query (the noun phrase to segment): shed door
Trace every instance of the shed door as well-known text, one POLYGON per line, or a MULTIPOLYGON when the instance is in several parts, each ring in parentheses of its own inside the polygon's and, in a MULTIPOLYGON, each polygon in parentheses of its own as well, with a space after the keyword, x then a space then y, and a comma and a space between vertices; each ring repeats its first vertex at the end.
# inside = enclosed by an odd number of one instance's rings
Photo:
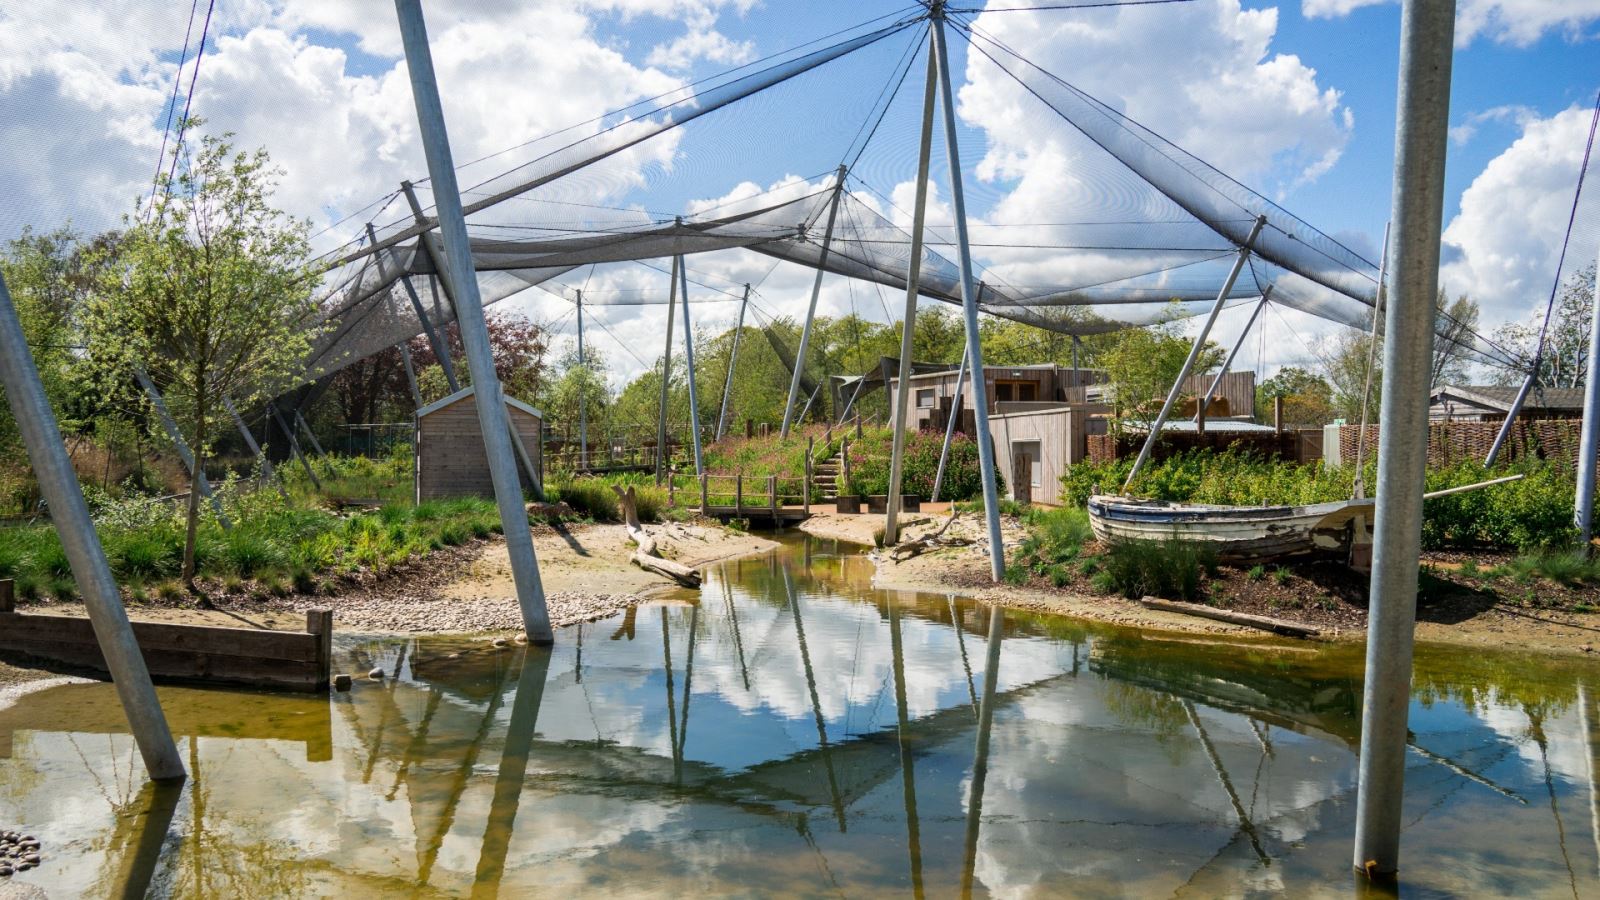
POLYGON ((1019 503, 1031 503, 1035 490, 1040 487, 1039 483, 1042 473, 1040 442, 1036 441, 1014 442, 1012 448, 1013 459, 1012 476, 1012 497, 1019 503))

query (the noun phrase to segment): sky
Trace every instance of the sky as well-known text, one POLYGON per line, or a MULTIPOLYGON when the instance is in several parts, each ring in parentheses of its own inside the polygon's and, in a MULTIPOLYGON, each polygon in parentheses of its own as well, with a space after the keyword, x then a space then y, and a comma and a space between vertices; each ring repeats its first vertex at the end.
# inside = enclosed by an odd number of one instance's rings
MULTIPOLYGON (((1015 0, 992 0, 975 24, 1040 66, 1082 88, 1375 261, 1390 205, 1400 9, 1389 0, 1206 0, 1123 9, 999 11, 1015 0)), ((713 0, 486 0, 469 4, 424 3, 455 156, 468 187, 529 157, 528 141, 876 18, 888 23, 910 8, 897 2, 713 0)), ((1600 0, 1459 0, 1441 277, 1447 290, 1481 302, 1485 328, 1537 315, 1551 290, 1600 77, 1600 0)), ((393 5, 385 0, 218 0, 190 106, 209 132, 233 131, 240 146, 265 147, 284 172, 276 199, 291 214, 310 219, 319 250, 352 238, 366 221, 396 222, 405 206, 369 206, 425 172, 393 5)), ((69 224, 87 233, 115 226, 150 189, 175 84, 182 103, 195 62, 184 35, 197 33, 207 8, 132 0, 43 0, 0 9, 0 240, 69 224)), ((499 222, 551 221, 554 200, 675 215, 785 184, 795 191, 824 184, 866 121, 913 39, 909 32, 663 136, 496 213, 499 222)), ((956 38, 951 41, 963 179, 974 226, 1020 232, 1091 202, 1113 203, 1125 180, 1073 148, 1063 122, 956 38)), ((588 290, 588 346, 605 358, 614 388, 650 366, 661 352, 663 307, 603 304, 603 298, 662 296, 667 275, 640 264, 577 271, 502 304, 553 324, 571 341, 574 288, 588 290)), ((754 317, 803 316, 814 273, 745 251, 724 251, 689 260, 696 328, 731 327, 741 284, 755 283, 754 317)), ((855 191, 897 222, 911 203, 922 68, 916 64, 853 169, 855 191)), ((1265 376, 1283 365, 1309 365, 1334 326, 1291 310, 1273 309, 1239 358, 1265 376)), ((887 319, 901 303, 890 290, 825 278, 818 312, 887 319)), ((947 232, 951 219, 943 144, 936 141, 930 222, 947 232)), ((1060 259, 1006 257, 997 251, 980 262, 1012 274, 1061 272, 1060 259)), ((1231 343, 1249 311, 1225 312, 1215 337, 1231 343)))

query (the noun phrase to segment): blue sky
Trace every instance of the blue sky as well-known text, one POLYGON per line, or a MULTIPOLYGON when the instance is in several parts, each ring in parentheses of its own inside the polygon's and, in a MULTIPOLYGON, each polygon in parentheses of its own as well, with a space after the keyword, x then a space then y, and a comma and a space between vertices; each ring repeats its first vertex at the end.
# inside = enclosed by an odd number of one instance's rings
MULTIPOLYGON (((978 21, 1046 68, 1092 92, 1374 259, 1389 207, 1399 6, 1384 0, 1198 0, 1144 9, 989 13, 978 21)), ((505 148, 583 119, 904 7, 892 2, 713 0, 487 0, 471 4, 425 3, 458 162, 505 148)), ((1461 0, 1446 205, 1445 284, 1483 300, 1487 326, 1530 314, 1547 295, 1595 90, 1600 89, 1600 0, 1461 0)), ((390 1, 242 0, 221 3, 195 95, 195 110, 246 145, 265 146, 286 172, 279 199, 321 228, 424 173, 390 1)), ((110 0, 94 5, 58 0, 0 12, 0 146, 30 148, 0 157, 0 181, 17 187, 0 213, 0 239, 70 221, 85 231, 113 226, 149 181, 188 9, 136 0, 110 0)), ((786 177, 820 179, 832 168, 910 38, 907 34, 654 142, 630 160, 570 180, 564 196, 670 213, 735 191, 769 188, 786 177)), ((1052 202, 1071 200, 1074 175, 1101 176, 1059 148, 1060 120, 993 74, 967 66, 965 41, 951 40, 970 213, 980 226, 1051 220, 1052 202)), ((921 70, 918 63, 857 171, 868 184, 903 207, 911 189, 921 70)), ((639 308, 612 313, 614 380, 630 378, 654 356, 636 351, 661 331, 658 310, 639 308)), ((1253 365, 1309 364, 1333 326, 1301 316, 1269 331, 1253 365)), ((765 314, 800 314, 811 275, 784 265, 760 289, 765 314)), ((734 251, 691 261, 708 285, 761 279, 771 262, 734 251)), ((820 307, 825 314, 862 310, 850 286, 830 278, 820 307)), ((617 289, 659 284, 659 273, 636 266, 596 276, 617 289)), ((535 291, 515 305, 548 319, 571 304, 535 291)), ((1051 260, 989 260, 1046 280, 1065 271, 1051 260)), ((935 150, 933 219, 939 223, 948 199, 942 151, 935 150)), ((736 310, 726 303, 696 320, 705 327, 730 326, 736 310)), ((1227 341, 1243 317, 1228 313, 1219 336, 1227 341)))

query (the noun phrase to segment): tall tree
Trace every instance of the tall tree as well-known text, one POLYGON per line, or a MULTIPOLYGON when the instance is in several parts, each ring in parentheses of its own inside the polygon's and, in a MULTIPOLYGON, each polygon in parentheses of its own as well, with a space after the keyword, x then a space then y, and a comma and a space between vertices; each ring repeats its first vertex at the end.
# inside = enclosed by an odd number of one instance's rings
POLYGON ((1299 367, 1285 367, 1276 374, 1262 382, 1257 389, 1256 416, 1262 421, 1270 420, 1275 400, 1283 398, 1285 424, 1298 427, 1313 427, 1328 423, 1332 418, 1332 386, 1321 376, 1299 367))
MULTIPOLYGON (((1118 332, 1110 345, 1100 352, 1098 362, 1106 371, 1112 391, 1113 423, 1131 421, 1149 424, 1155 420, 1193 345, 1192 339, 1183 336, 1174 321, 1118 332)), ((1204 373, 1219 366, 1226 355, 1222 348, 1208 341, 1194 367, 1194 373, 1204 373)))
MULTIPOLYGON (((1561 287, 1539 367, 1539 385, 1559 387, 1582 387, 1586 379, 1588 342, 1594 299, 1595 267, 1592 263, 1568 277, 1561 287)), ((1541 308, 1532 321, 1507 323, 1495 331, 1495 343, 1520 358, 1522 365, 1496 368, 1494 375, 1495 382, 1505 384, 1521 384, 1533 359, 1538 345, 1538 332, 1543 313, 1541 308)))
POLYGON ((1468 380, 1473 345, 1480 315, 1479 305, 1464 294, 1448 302, 1445 292, 1440 290, 1436 299, 1436 327, 1430 385, 1436 386, 1447 383, 1460 383, 1468 380))
MULTIPOLYGON (((192 586, 200 502, 200 477, 213 435, 225 419, 224 397, 242 406, 265 398, 300 374, 318 330, 310 324, 317 309, 307 268, 309 222, 291 218, 270 203, 281 171, 272 167, 266 150, 236 151, 229 135, 201 137, 198 153, 189 144, 178 149, 175 176, 161 179, 149 217, 128 220, 120 241, 108 249, 95 290, 84 307, 84 323, 91 359, 111 381, 126 382, 129 373, 141 366, 166 393, 180 430, 196 455, 188 507, 182 575, 192 586)), ((183 127, 193 134, 201 123, 193 119, 183 127)))

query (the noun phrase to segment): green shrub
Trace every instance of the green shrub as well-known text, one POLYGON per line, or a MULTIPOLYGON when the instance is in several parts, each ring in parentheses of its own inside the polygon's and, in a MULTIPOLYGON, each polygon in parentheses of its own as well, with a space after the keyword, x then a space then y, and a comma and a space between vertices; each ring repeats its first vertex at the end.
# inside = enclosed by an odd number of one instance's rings
POLYGON ((221 541, 220 558, 227 569, 245 578, 251 578, 266 569, 285 565, 287 555, 274 543, 239 526, 228 533, 221 541))
POLYGON ((1150 595, 1189 600, 1201 596, 1202 572, 1215 566, 1215 553, 1208 548, 1193 543, 1170 540, 1166 541, 1120 541, 1110 545, 1104 557, 1104 568, 1096 577, 1098 583, 1130 599, 1150 595))
POLYGON ((553 500, 565 503, 582 517, 601 522, 614 522, 620 520, 620 511, 617 497, 606 480, 594 477, 579 477, 555 482, 548 486, 547 493, 553 500))
MULTIPOLYGON (((888 492, 892 434, 886 429, 879 434, 869 434, 860 441, 852 441, 849 452, 850 478, 847 493, 866 495, 882 495, 888 492)), ((924 497, 931 497, 944 437, 941 432, 919 432, 908 433, 903 456, 902 493, 924 497)), ((952 440, 940 499, 958 501, 982 497, 977 441, 965 435, 956 435, 952 440)), ((997 485, 1001 493, 1005 491, 1003 473, 997 472, 997 485)))
POLYGON ((112 565, 117 575, 126 578, 150 578, 175 574, 181 561, 181 546, 175 548, 172 542, 163 535, 144 531, 127 533, 108 549, 112 565))
POLYGON ((1265 566, 1258 564, 1249 569, 1246 574, 1247 580, 1253 582, 1260 582, 1265 576, 1265 566))
POLYGON ((36 557, 37 568, 43 575, 57 578, 71 575, 71 565, 64 549, 52 533, 49 538, 43 545, 36 557))
POLYGON ((0 540, 0 578, 16 578, 31 566, 31 558, 25 547, 21 541, 14 541, 0 540))

